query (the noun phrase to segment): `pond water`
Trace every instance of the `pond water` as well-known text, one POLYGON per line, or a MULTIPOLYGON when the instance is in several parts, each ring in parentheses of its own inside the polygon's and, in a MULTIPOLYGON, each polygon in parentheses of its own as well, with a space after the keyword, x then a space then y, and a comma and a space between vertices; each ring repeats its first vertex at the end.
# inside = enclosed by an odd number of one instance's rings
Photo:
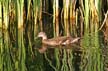
POLYGON ((45 46, 39 49, 38 51, 41 52, 38 54, 43 55, 43 63, 45 63, 44 66, 45 66, 45 70, 43 71, 108 71, 108 66, 107 68, 108 64, 107 65, 108 61, 108 52, 107 54, 108 49, 104 48, 88 47, 85 48, 80 46, 81 45, 74 44, 70 46, 63 46, 55 47, 45 46))
MULTIPOLYGON (((18 53, 17 48, 12 47, 8 48, 8 46, 11 46, 8 41, 9 41, 11 40, 7 39, 9 40, 4 44, 3 40, 2 42, 1 34, 0 32, 0 41, 1 39, 0 43, 2 44, 0 48, 1 49, 6 52, 3 53, 2 51, 1 53, 1 57, 5 59, 5 57, 6 57, 10 58, 9 62, 8 60, 4 60, 4 63, 8 61, 9 63, 10 61, 10 66, 12 62, 12 67, 14 67, 14 62, 13 64, 12 60, 18 62, 17 59, 18 58, 17 54, 20 53, 21 53, 22 59, 23 57, 22 55, 25 55, 26 54, 24 63, 26 67, 27 71, 108 71, 108 47, 103 45, 102 43, 101 47, 97 47, 97 42, 95 45, 94 42, 86 42, 86 45, 84 41, 82 38, 83 41, 80 41, 80 43, 75 43, 70 45, 62 46, 53 47, 49 46, 46 46, 41 43, 37 43, 37 46, 35 42, 36 47, 35 45, 32 50, 30 46, 27 47, 29 48, 25 48, 26 50, 26 52, 21 51, 25 49, 19 48, 21 49, 18 53), (9 43, 8 44, 6 47, 5 44, 6 44, 9 43), (12 55, 7 55, 7 54, 11 54, 12 55), (2 55, 3 55, 5 56, 2 57, 2 55), (40 47, 42 48, 37 48, 40 47)), ((9 37, 6 33, 6 36, 9 37)), ((21 64, 20 62, 19 64, 21 64)))
MULTIPOLYGON (((87 35, 88 36, 84 36, 79 43, 76 43, 71 45, 63 46, 59 46, 55 47, 47 46, 40 44, 41 45, 36 47, 42 47, 40 48, 36 49, 38 53, 39 51, 38 55, 36 52, 36 56, 41 58, 38 59, 38 60, 41 69, 43 69, 40 71, 108 71, 108 52, 107 54, 108 50, 106 45, 105 47, 105 45, 101 43, 102 39, 99 44, 98 41, 96 41, 98 37, 93 35, 92 37, 87 35), (41 65, 40 63, 41 63, 43 64, 41 65)), ((49 34, 50 34, 52 33, 45 31, 49 34)), ((29 66, 30 70, 32 69, 29 66)), ((39 70, 37 69, 36 69, 37 71, 39 70)), ((51 34, 50 36, 52 37, 51 34)), ((37 64, 37 61, 35 61, 36 62, 37 64)), ((38 42, 37 44, 39 44, 38 42)), ((37 67, 38 69, 38 66, 37 67)))

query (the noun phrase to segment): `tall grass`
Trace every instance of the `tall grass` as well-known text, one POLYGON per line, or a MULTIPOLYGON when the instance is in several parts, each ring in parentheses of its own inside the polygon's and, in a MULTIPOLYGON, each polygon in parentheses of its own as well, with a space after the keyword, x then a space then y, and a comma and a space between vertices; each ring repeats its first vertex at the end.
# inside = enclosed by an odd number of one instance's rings
MULTIPOLYGON (((54 37, 60 36, 59 35, 59 0, 54 0, 53 3, 53 23, 54 33, 54 37)), ((59 49, 55 49, 55 54, 56 66, 55 66, 57 70, 60 70, 60 66, 59 53, 59 49)))
MULTIPOLYGON (((101 0, 95 0, 95 1, 93 0, 89 1, 85 0, 85 8, 84 12, 85 18, 84 16, 85 20, 84 25, 85 26, 84 39, 82 42, 84 41, 84 47, 87 47, 88 51, 85 51, 89 54, 85 55, 84 54, 85 59, 83 57, 82 59, 82 63, 81 67, 82 66, 84 65, 84 66, 85 67, 80 69, 83 71, 87 71, 85 70, 94 71, 98 71, 96 70, 100 71, 103 71, 103 63, 102 65, 103 61, 103 57, 101 56, 101 52, 99 48, 100 47, 99 42, 99 35, 100 37, 99 32, 99 28, 100 22, 98 22, 102 20, 101 17, 102 16, 101 11, 101 6, 102 8, 101 4, 101 0), (88 62, 87 63, 85 66, 83 62, 83 60, 87 60, 88 61, 84 61, 84 62, 88 62), (92 52, 90 51, 92 48, 92 52), (90 48, 90 49, 88 48, 89 46, 90 48), (91 36, 88 36, 89 35, 91 36)), ((87 53, 83 53, 85 54, 87 53)))
POLYGON ((0 0, 0 29, 2 26, 2 2, 0 0))
POLYGON ((3 41, 2 28, 2 2, 0 0, 0 64, 1 62, 0 67, 0 71, 4 70, 3 69, 3 55, 2 57, 3 53, 3 41))
MULTIPOLYGON (((69 17, 70 19, 69 12, 71 11, 70 4, 72 5, 70 0, 66 1, 67 0, 63 0, 63 6, 61 14, 59 10, 58 11, 59 5, 58 6, 59 2, 60 1, 56 0, 58 1, 54 0, 53 5, 53 12, 54 16, 53 20, 54 30, 54 35, 55 37, 58 36, 62 35, 60 34, 62 31, 63 35, 68 36, 72 35, 70 33, 71 30, 68 29, 71 29, 69 28, 74 29, 70 27, 71 25, 69 23, 69 17), (61 21, 63 22, 59 22, 59 17, 57 16, 61 15, 61 19, 63 19, 61 21), (60 28, 60 24, 62 24, 63 28, 63 31, 58 28, 60 28)), ((72 52, 72 50, 59 49, 55 49, 55 56, 54 56, 56 61, 56 65, 55 66, 57 70, 63 71, 74 70, 72 67, 73 67, 72 62, 73 57, 72 52), (59 57, 62 56, 61 58, 59 57)), ((73 13, 74 13, 72 9, 72 16, 73 18, 73 13)), ((73 20, 72 21, 73 23, 73 20)))
POLYGON ((17 45, 18 51, 18 66, 17 70, 25 71, 26 69, 25 65, 26 53, 25 54, 26 51, 24 45, 23 31, 23 26, 24 20, 23 19, 23 15, 24 11, 23 13, 24 4, 24 0, 18 0, 16 1, 17 5, 16 3, 16 10, 17 8, 16 12, 17 16, 16 14, 17 20, 16 18, 17 22, 16 24, 18 24, 16 27, 17 30, 15 31, 19 34, 17 34, 18 38, 17 36, 18 42, 18 47, 17 45), (20 64, 20 62, 21 62, 21 63, 20 64))
MULTIPOLYGON (((103 71, 103 59, 101 55, 102 53, 100 49, 100 40, 102 40, 102 39, 99 33, 103 28, 106 29, 107 25, 107 20, 105 20, 106 22, 106 26, 105 24, 101 24, 103 20, 104 17, 102 13, 103 13, 102 6, 103 8, 102 0, 79 0, 81 1, 75 0, 62 0, 64 1, 56 0, 51 1, 47 0, 0 0, 0 71, 29 71, 33 70, 40 71, 45 71, 49 70, 51 71, 55 70, 60 71, 73 71, 77 69, 73 66, 78 64, 76 63, 78 62, 73 62, 75 58, 76 57, 72 55, 76 52, 77 53, 78 51, 70 49, 62 49, 58 47, 55 49, 47 50, 44 54, 40 54, 35 48, 38 49, 38 46, 34 47, 33 48, 33 44, 37 45, 39 45, 35 43, 37 36, 37 34, 41 31, 47 32, 43 29, 53 26, 53 31, 54 37, 57 37, 62 35, 65 36, 81 37, 81 42, 79 48, 80 46, 83 50, 84 47, 85 51, 80 51, 82 52, 80 60, 81 58, 81 63, 79 63, 79 69, 83 71, 88 71, 86 70, 93 71, 103 71), (43 19, 47 17, 43 15, 45 13, 49 14, 49 10, 53 10, 53 14, 50 18, 48 14, 49 19, 52 18, 54 19, 51 22, 50 26, 46 27, 46 23, 47 22, 43 23, 43 19), (51 8, 48 4, 50 1, 52 4, 52 9, 48 9, 51 8), (86 66, 84 62, 88 62, 86 66), (63 6, 59 5, 63 3, 63 6), (46 9, 47 6, 47 10, 42 9, 46 9), (47 12, 43 12, 43 11, 47 11, 47 12), (47 3, 45 4, 42 3, 47 3)), ((108 36, 105 36, 105 37, 101 34, 104 38, 108 37, 108 36)), ((69 48, 73 48, 72 46, 68 46, 69 48)), ((107 5, 104 6, 108 6, 108 0, 107 1, 107 5)), ((51 29, 47 29, 50 34, 49 30, 51 29)), ((105 35, 108 35, 106 32, 105 35)), ((107 30, 104 31, 107 32, 107 30)))
POLYGON ((12 62, 11 57, 10 53, 11 55, 10 50, 11 47, 10 46, 9 48, 10 44, 8 36, 9 37, 7 30, 9 23, 9 14, 8 16, 9 12, 9 3, 11 3, 7 0, 5 1, 0 1, 1 5, 0 8, 1 6, 1 11, 0 9, 1 13, 1 20, 0 25, 1 23, 0 34, 1 34, 0 39, 0 62, 1 62, 0 66, 0 70, 5 70, 12 71, 13 70, 12 67, 12 62), (5 32, 5 33, 4 34, 4 32, 5 32), (4 67, 4 68, 3 69, 3 67, 4 67))

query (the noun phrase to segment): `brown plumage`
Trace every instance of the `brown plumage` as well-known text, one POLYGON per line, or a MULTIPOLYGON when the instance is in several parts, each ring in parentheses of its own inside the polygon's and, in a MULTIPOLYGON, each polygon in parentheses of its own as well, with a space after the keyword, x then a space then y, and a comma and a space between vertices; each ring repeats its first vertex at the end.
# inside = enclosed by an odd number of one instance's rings
POLYGON ((45 33, 44 32, 40 32, 38 35, 38 37, 42 37, 42 43, 46 45, 53 46, 66 45, 67 45, 78 42, 78 41, 80 38, 81 37, 74 38, 70 36, 65 36, 57 37, 49 39, 47 39, 47 37, 45 33))

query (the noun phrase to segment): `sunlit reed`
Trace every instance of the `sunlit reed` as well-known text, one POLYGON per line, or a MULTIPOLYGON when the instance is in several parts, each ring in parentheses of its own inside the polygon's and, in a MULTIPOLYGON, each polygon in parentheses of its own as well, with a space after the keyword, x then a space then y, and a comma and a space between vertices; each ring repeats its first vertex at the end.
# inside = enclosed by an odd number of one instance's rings
MULTIPOLYGON (((33 71, 48 71, 48 68, 50 71, 54 70, 55 71, 72 71, 76 70, 74 64, 76 63, 77 66, 77 62, 74 62, 76 57, 78 56, 77 53, 79 51, 75 51, 72 49, 62 49, 59 47, 50 50, 50 49, 46 50, 46 52, 42 54, 39 53, 38 48, 40 48, 43 46, 37 47, 33 47, 33 44, 37 45, 39 45, 35 43, 37 36, 37 35, 40 31, 49 32, 48 39, 50 35, 53 35, 53 37, 64 36, 70 36, 74 37, 81 36, 81 41, 78 42, 78 46, 81 50, 82 49, 80 54, 79 57, 80 60, 79 65, 79 69, 82 71, 103 71, 104 66, 103 61, 103 54, 100 48, 108 46, 108 39, 107 41, 108 35, 108 26, 108 22, 107 13, 105 12, 103 7, 106 6, 108 9, 108 0, 106 0, 106 4, 102 3, 102 0, 74 0, 61 0, 63 1, 57 0, 50 1, 48 0, 0 0, 0 71, 31 71, 33 68, 33 71), (51 23, 46 22, 46 19, 44 23, 43 24, 43 19, 47 17, 46 16, 50 19, 51 19, 51 23), (51 28, 46 31, 44 29, 48 28, 53 26, 53 28, 51 28), (51 14, 49 16, 49 10, 52 10, 51 14), (104 14, 101 13, 105 13, 105 17, 104 19, 104 14), (54 30, 50 32, 49 31, 49 30, 54 30), (98 34, 101 32, 103 34, 98 34), (102 41, 102 43, 99 42, 102 41), (75 52, 76 56, 74 54, 75 52), (62 2, 64 3, 59 3, 62 2), (49 6, 51 5, 52 7, 49 6), (53 9, 48 9, 51 8, 53 9)), ((73 48, 72 46, 69 48, 73 48)), ((106 62, 107 64, 107 59, 106 62)))

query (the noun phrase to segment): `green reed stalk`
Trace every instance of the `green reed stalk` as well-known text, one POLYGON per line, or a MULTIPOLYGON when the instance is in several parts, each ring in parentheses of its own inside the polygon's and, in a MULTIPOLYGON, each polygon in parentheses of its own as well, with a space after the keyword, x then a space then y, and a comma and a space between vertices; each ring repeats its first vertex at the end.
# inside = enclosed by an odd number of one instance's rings
POLYGON ((102 0, 95 0, 95 5, 98 15, 99 21, 103 20, 102 19, 102 15, 101 11, 102 5, 102 0))
POLYGON ((88 36, 89 32, 89 16, 90 18, 89 13, 89 1, 87 0, 85 0, 85 4, 83 5, 85 5, 84 14, 84 40, 83 38, 82 42, 84 45, 85 46, 89 46, 89 42, 90 44, 89 39, 89 34, 88 36))
MULTIPOLYGON (((85 32, 88 31, 88 27, 89 27, 89 1, 88 0, 85 0, 85 12, 84 12, 84 15, 85 17, 84 17, 85 21, 84 21, 84 25, 85 25, 85 32)), ((86 33, 85 34, 86 34, 86 33)))
POLYGON ((63 4, 64 8, 63 6, 64 12, 64 25, 65 29, 64 27, 65 33, 65 35, 70 35, 69 30, 69 23, 67 23, 65 22, 69 20, 69 4, 70 0, 63 0, 63 4))
MULTIPOLYGON (((33 20, 32 18, 33 16, 32 15, 33 15, 32 9, 33 10, 32 7, 33 7, 32 1, 31 0, 27 0, 27 20, 26 20, 27 22, 26 23, 28 26, 26 26, 27 28, 24 29, 27 30, 28 32, 26 32, 27 35, 26 36, 27 36, 28 42, 29 43, 27 48, 27 55, 31 54, 30 55, 33 55, 33 51, 32 51, 32 44, 31 44, 32 43, 32 39, 34 39, 34 36, 33 36, 34 32, 32 31, 32 25, 34 27, 32 22, 33 20), (33 37, 32 36, 33 36, 33 37), (31 37, 32 37, 32 38, 31 37)), ((35 29, 33 28, 33 30, 35 29)), ((27 59, 28 60, 28 59, 27 59)))
POLYGON ((2 2, 0 0, 0 71, 3 71, 3 40, 2 37, 3 39, 2 35, 3 37, 2 32, 2 2))
MULTIPOLYGON (((3 50, 4 52, 3 45, 3 41, 1 36, 3 35, 0 35, 0 71, 3 71, 3 50)), ((0 31, 1 32, 1 29, 0 31)), ((0 34, 1 34, 2 33, 0 33, 0 34)))
POLYGON ((86 71, 86 70, 91 71, 98 71, 96 70, 101 71, 102 71, 103 65, 102 66, 103 61, 102 58, 101 53, 98 48, 99 48, 99 37, 98 33, 99 23, 99 13, 101 16, 101 12, 99 12, 100 6, 99 8, 99 3, 98 2, 100 1, 95 2, 97 1, 91 0, 89 2, 89 4, 87 0, 85 0, 85 8, 84 12, 85 10, 84 14, 85 18, 84 21, 85 19, 84 25, 85 25, 84 40, 82 41, 85 41, 83 46, 84 46, 88 47, 86 52, 88 53, 85 55, 84 55, 86 58, 86 60, 84 59, 82 59, 86 61, 83 62, 88 62, 84 67, 85 70, 83 70, 81 68, 81 71, 86 71), (87 46, 91 45, 90 46, 90 47, 87 46), (90 36, 89 34, 90 31, 90 36))
POLYGON ((73 20, 72 20, 74 17, 73 11, 73 7, 72 0, 70 2, 70 9, 69 7, 70 11, 70 15, 69 13, 70 17, 70 31, 72 35, 72 24, 73 20))
POLYGON ((0 0, 0 28, 2 28, 2 2, 0 0))
POLYGON ((6 0, 4 0, 2 1, 3 5, 3 12, 4 24, 5 27, 3 28, 7 29, 8 28, 9 16, 9 0, 4 1, 6 0))
POLYGON ((69 9, 69 14, 70 20, 69 18, 70 24, 70 30, 71 34, 75 35, 76 29, 75 31, 76 27, 78 18, 77 17, 75 14, 78 12, 76 11, 75 13, 76 0, 70 0, 69 4, 70 2, 69 9))
POLYGON ((18 17, 17 15, 18 19, 18 28, 22 28, 23 26, 23 12, 24 4, 24 0, 17 0, 17 7, 18 11, 17 9, 18 13, 17 11, 18 17))
MULTIPOLYGON (((70 36, 70 33, 73 33, 73 31, 75 29, 76 26, 75 26, 75 12, 74 9, 75 9, 75 4, 76 2, 74 2, 74 1, 72 2, 71 0, 65 0, 63 1, 63 10, 64 10, 64 26, 65 28, 64 28, 64 35, 70 36), (70 21, 70 22, 69 21, 70 21), (70 30, 71 29, 71 30, 70 30), (70 31, 71 31, 71 32, 70 31)), ((62 71, 71 71, 75 69, 73 68, 72 60, 73 60, 72 50, 71 49, 68 50, 68 49, 63 49, 62 53, 63 53, 62 55, 63 55, 63 58, 62 58, 62 66, 61 66, 61 69, 62 71)))
MULTIPOLYGON (((2 62, 0 67, 2 68, 0 68, 2 71, 2 69, 5 71, 12 71, 12 67, 13 69, 12 64, 10 53, 9 39, 8 37, 9 37, 7 29, 9 24, 9 0, 3 1, 5 0, 3 0, 1 5, 3 5, 3 21, 2 19, 3 23, 4 24, 0 23, 2 24, 2 28, 0 29, 2 29, 1 33, 3 34, 1 38, 1 46, 2 44, 1 49, 1 56, 2 54, 0 62, 1 60, 2 62), (3 62, 2 60, 3 58, 3 62), (3 66, 3 68, 1 67, 3 66), (5 30, 4 31, 4 29, 5 29, 5 30), (4 32, 5 32, 5 33, 4 34, 4 32), (2 39, 3 39, 3 40, 2 41, 2 39)), ((2 12, 1 13, 2 15, 2 12)))
MULTIPOLYGON (((53 3, 53 25, 54 33, 54 37, 60 36, 59 35, 59 20, 58 15, 59 17, 59 1, 58 0, 54 0, 53 3)), ((59 70, 60 68, 60 61, 59 56, 60 52, 59 54, 60 49, 55 49, 55 53, 53 54, 55 54, 56 64, 56 69, 59 70)))
MULTIPOLYGON (((100 25, 99 20, 100 22, 102 18, 100 17, 102 16, 101 11, 101 2, 103 1, 99 0, 95 0, 95 5, 97 12, 96 19, 97 17, 95 28, 95 37, 96 35, 95 39, 96 43, 95 44, 98 48, 99 46, 99 33, 98 35, 99 23, 100 25)), ((94 18, 94 20, 95 20, 95 19, 94 18)))
POLYGON ((16 70, 19 71, 25 71, 26 69, 25 64, 25 60, 26 56, 24 44, 23 35, 23 12, 24 4, 24 0, 17 0, 16 2, 15 0, 16 6, 16 21, 17 19, 16 28, 16 42, 18 45, 17 44, 18 50, 18 63, 17 64, 19 65, 16 65, 16 70), (18 28, 19 28, 19 29, 18 30, 18 28))
MULTIPOLYGON (((42 18, 42 4, 43 0, 33 0, 33 4, 34 18, 34 40, 37 35, 39 31, 43 31, 42 18), (39 23, 38 21, 39 19, 39 23)), ((37 71, 43 71, 45 67, 44 66, 44 62, 43 55, 40 55, 36 50, 36 53, 34 55, 36 54, 36 59, 35 68, 33 68, 37 71)), ((41 47, 40 45, 39 47, 41 47)), ((37 43, 37 45, 38 45, 38 44, 37 43)))
POLYGON ((38 28, 39 29, 38 23, 37 20, 38 22, 38 18, 40 11, 40 6, 41 8, 40 3, 42 1, 38 0, 33 0, 33 4, 34 16, 34 36, 37 36, 35 35, 39 32, 38 28))
POLYGON ((59 36, 59 17, 58 19, 59 13, 59 1, 58 0, 54 0, 53 5, 53 16, 54 14, 53 19, 54 31, 54 36, 59 36))
POLYGON ((23 30, 19 30, 18 33, 18 53, 19 57, 18 55, 19 65, 19 70, 21 71, 25 71, 26 69, 25 65, 26 55, 24 44, 23 35, 23 30))
MULTIPOLYGON (((69 23, 69 27, 67 27, 69 31, 67 31, 67 35, 69 35, 71 34, 75 36, 76 35, 77 35, 76 31, 78 16, 77 18, 78 14, 77 16, 77 10, 75 13, 76 0, 69 0, 69 5, 68 3, 69 7, 69 12, 68 10, 69 14, 69 19, 67 23, 67 26, 69 23), (76 14, 76 15, 75 16, 75 14, 76 14), (75 21, 75 19, 76 19, 76 20, 75 21), (70 34, 68 34, 68 33, 69 33, 70 34)), ((67 62, 68 60, 67 65, 69 65, 68 70, 70 71, 74 71, 75 68, 73 66, 73 57, 74 59, 72 52, 73 54, 73 50, 69 49, 68 51, 67 49, 67 54, 68 52, 67 57, 68 57, 67 62)), ((71 48, 71 47, 70 46, 70 48, 71 48)))
POLYGON ((40 0, 40 4, 39 13, 39 18, 40 26, 40 30, 43 31, 43 27, 42 23, 43 25, 42 20, 42 0, 40 0))
MULTIPOLYGON (((73 22, 73 20, 71 20, 73 16, 73 5, 70 4, 72 1, 71 0, 63 0, 63 11, 64 11, 64 17, 63 18, 64 18, 63 22, 64 22, 64 35, 66 35, 66 36, 70 36, 70 27, 71 29, 74 29, 72 28, 72 22, 73 22), (70 19, 70 22, 69 22, 69 19, 70 19), (69 14, 70 14, 70 17, 69 14), (69 9, 70 9, 70 10, 69 9), (70 12, 69 12, 70 11, 70 12), (71 22, 71 23, 70 22, 71 22), (71 25, 70 24, 71 24, 71 25)), ((75 69, 72 69, 73 68, 72 59, 73 59, 72 50, 69 49, 69 50, 68 49, 64 49, 61 51, 63 53, 61 54, 63 56, 61 62, 62 62, 61 68, 60 71, 71 71, 75 69)), ((66 48, 67 48, 67 47, 66 48)))
POLYGON ((27 17, 27 21, 30 17, 31 13, 30 9, 31 11, 30 7, 31 9, 31 0, 27 0, 27 13, 28 11, 27 17))
POLYGON ((12 62, 10 52, 10 47, 11 49, 10 44, 10 42, 8 37, 9 37, 7 30, 4 34, 4 40, 3 47, 4 51, 3 55, 3 59, 4 71, 13 71, 12 62), (6 64, 6 65, 5 66, 5 64, 6 64))

